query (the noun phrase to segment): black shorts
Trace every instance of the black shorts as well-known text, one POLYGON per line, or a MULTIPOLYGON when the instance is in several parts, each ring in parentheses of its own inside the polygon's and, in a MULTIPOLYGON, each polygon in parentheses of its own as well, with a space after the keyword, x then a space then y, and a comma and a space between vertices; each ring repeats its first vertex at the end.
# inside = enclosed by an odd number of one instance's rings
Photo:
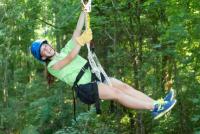
POLYGON ((97 82, 92 82, 85 84, 81 84, 75 87, 76 92, 77 96, 83 103, 88 104, 93 104, 99 99, 98 88, 97 82))

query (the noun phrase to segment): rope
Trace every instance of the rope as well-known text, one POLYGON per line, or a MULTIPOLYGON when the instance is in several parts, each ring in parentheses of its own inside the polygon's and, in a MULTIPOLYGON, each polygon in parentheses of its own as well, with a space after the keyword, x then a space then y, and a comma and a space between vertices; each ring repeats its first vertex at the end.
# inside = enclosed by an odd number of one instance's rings
POLYGON ((93 1, 89 0, 87 0, 89 1, 85 4, 84 0, 81 0, 82 4, 83 4, 84 8, 86 11, 87 12, 91 12, 91 2, 93 1))
MULTIPOLYGON (((101 65, 95 53, 90 50, 90 43, 87 43, 88 55, 88 60, 92 69, 92 73, 94 73, 99 80, 102 81, 101 76, 101 72, 105 78, 106 84, 110 85, 111 86, 112 86, 111 82, 108 76, 101 65)), ((85 26, 86 30, 90 28, 90 18, 89 13, 91 10, 91 0, 89 0, 87 4, 84 4, 83 0, 82 1, 82 3, 86 11, 85 20, 85 26)))

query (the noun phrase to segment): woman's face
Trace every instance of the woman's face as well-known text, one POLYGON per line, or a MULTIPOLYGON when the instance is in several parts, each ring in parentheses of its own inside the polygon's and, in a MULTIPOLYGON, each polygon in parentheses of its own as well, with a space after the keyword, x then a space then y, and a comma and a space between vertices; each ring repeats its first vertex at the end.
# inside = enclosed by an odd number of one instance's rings
POLYGON ((46 60, 47 58, 51 57, 55 54, 55 50, 48 44, 42 44, 41 49, 40 47, 40 52, 42 59, 42 60, 46 60))

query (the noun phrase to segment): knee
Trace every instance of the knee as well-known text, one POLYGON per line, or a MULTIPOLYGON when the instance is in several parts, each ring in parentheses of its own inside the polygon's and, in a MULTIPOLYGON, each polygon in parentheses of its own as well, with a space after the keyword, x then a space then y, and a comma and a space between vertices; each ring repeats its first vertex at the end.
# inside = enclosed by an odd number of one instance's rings
POLYGON ((123 92, 129 89, 130 87, 128 84, 124 83, 120 83, 120 85, 118 85, 120 90, 123 92))
POLYGON ((128 89, 130 86, 128 84, 124 83, 122 85, 124 89, 128 89))
POLYGON ((129 88, 129 85, 121 81, 116 79, 117 78, 111 77, 110 78, 111 82, 114 83, 113 86, 121 89, 121 90, 129 88))
POLYGON ((122 93, 122 91, 118 89, 114 88, 113 89, 113 95, 114 99, 113 97, 114 100, 119 100, 122 93))

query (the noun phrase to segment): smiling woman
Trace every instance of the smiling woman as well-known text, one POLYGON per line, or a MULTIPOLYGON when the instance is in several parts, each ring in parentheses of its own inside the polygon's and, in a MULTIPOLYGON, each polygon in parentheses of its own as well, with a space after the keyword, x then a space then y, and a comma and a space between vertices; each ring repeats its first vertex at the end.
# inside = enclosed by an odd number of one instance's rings
POLYGON ((58 53, 48 44, 47 40, 42 40, 33 42, 31 47, 31 51, 34 57, 39 60, 47 63, 47 68, 50 73, 62 81, 75 88, 76 93, 79 99, 83 102, 87 104, 96 104, 97 108, 99 105, 99 99, 110 100, 114 100, 118 102, 124 106, 128 108, 135 109, 143 109, 152 111, 153 118, 156 119, 160 117, 170 110, 176 104, 176 100, 174 98, 174 94, 171 90, 163 100, 155 100, 151 98, 145 94, 135 89, 129 85, 121 81, 114 78, 110 78, 111 85, 106 85, 105 78, 102 74, 101 80, 93 75, 93 73, 90 69, 87 60, 80 56, 79 53, 80 49, 86 44, 89 44, 92 39, 92 32, 90 28, 86 28, 86 30, 81 34, 82 29, 84 25, 85 19, 87 17, 86 13, 82 11, 79 18, 77 25, 72 37, 61 51, 62 52, 58 53), (49 60, 51 62, 45 62, 49 60))
POLYGON ((56 52, 55 51, 51 46, 52 45, 46 44, 48 43, 43 43, 40 49, 40 52, 42 60, 46 60, 46 59, 54 56, 56 52))
POLYGON ((46 59, 53 57, 56 53, 54 49, 52 47, 48 42, 47 40, 37 40, 33 42, 31 46, 31 52, 34 57, 38 60, 42 61, 42 62, 46 61, 46 59))

